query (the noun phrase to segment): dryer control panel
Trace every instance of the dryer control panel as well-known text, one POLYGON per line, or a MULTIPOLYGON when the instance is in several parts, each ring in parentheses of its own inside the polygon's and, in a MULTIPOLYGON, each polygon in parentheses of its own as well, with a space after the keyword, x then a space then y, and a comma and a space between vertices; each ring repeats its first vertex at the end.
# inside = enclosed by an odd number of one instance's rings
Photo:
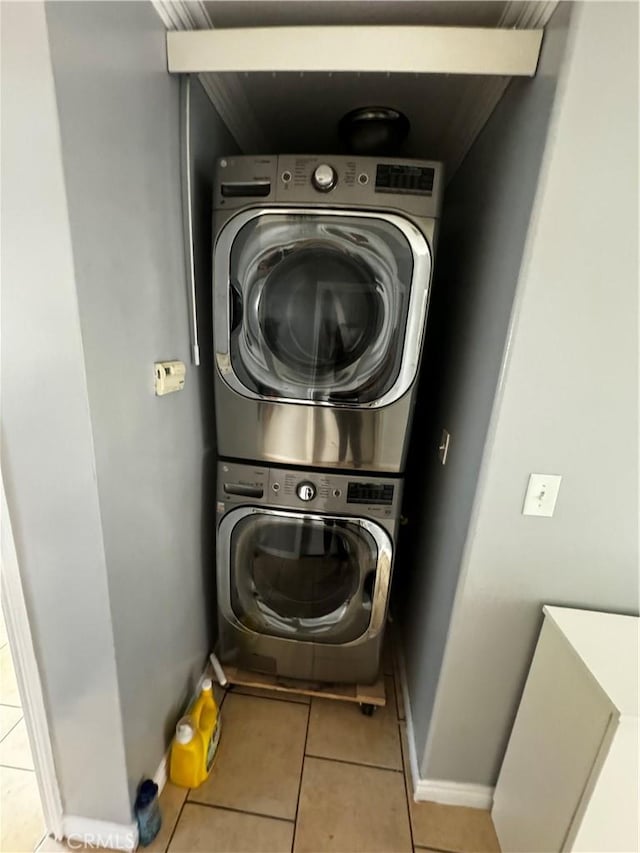
POLYGON ((402 478, 360 475, 318 471, 286 469, 231 462, 218 462, 217 502, 226 506, 230 504, 259 505, 324 513, 328 512, 349 515, 364 515, 368 517, 394 519, 399 517, 402 493, 402 478))
POLYGON ((244 156, 220 158, 217 164, 214 206, 217 210, 234 210, 250 206, 276 204, 385 209, 393 209, 420 217, 439 218, 443 188, 443 165, 439 162, 408 159, 334 155, 274 155, 270 156, 244 156))

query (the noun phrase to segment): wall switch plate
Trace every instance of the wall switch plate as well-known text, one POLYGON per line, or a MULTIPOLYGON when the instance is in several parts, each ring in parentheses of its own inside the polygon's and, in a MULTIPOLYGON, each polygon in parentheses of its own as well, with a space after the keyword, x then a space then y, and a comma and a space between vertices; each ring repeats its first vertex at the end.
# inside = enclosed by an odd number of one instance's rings
POLYGON ((450 442, 450 435, 446 429, 443 429, 442 432, 440 442, 438 449, 438 457, 442 464, 442 466, 446 464, 449 448, 450 442))
POLYGON ((547 474, 535 474, 531 473, 522 511, 523 515, 531 515, 547 517, 553 516, 562 478, 561 475, 547 474))
POLYGON ((155 379, 155 392, 157 396, 162 396, 180 390, 184 387, 186 370, 184 363, 180 361, 167 361, 154 363, 155 379))

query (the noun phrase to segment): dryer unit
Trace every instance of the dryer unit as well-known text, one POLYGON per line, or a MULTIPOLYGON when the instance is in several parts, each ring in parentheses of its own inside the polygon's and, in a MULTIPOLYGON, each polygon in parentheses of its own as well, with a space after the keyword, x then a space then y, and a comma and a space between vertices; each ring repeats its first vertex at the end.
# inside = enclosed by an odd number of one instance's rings
POLYGON ((426 321, 442 185, 441 164, 434 162, 352 157, 271 156, 226 158, 219 161, 215 190, 214 307, 215 389, 219 455, 227 457, 310 467, 334 467, 393 473, 403 471, 426 321))
POLYGON ((223 663, 282 677, 335 682, 371 683, 378 677, 390 587, 401 494, 402 479, 389 477, 380 478, 222 462, 218 463, 217 510, 217 581, 220 643, 218 652, 223 663))

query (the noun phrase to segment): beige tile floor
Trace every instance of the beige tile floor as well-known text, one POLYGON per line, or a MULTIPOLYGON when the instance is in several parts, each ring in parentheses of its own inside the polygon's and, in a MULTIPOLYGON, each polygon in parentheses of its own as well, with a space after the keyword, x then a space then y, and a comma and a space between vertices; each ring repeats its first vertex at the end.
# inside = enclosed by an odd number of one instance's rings
MULTIPOLYGON (((500 851, 489 812, 479 810, 413 802, 408 768, 404 712, 389 643, 383 659, 388 703, 371 717, 363 717, 356 704, 235 687, 221 694, 223 729, 218 756, 211 776, 200 788, 187 791, 167 783, 161 799, 164 826, 148 851, 167 853, 252 853, 284 851, 288 853, 396 853, 416 851, 442 853, 492 853, 500 851)), ((0 804, 2 809, 0 852, 67 850, 65 845, 43 838, 43 822, 33 766, 4 626, 0 623, 0 804)))
POLYGON ((0 852, 5 853, 31 853, 44 836, 44 824, 31 753, 25 725, 2 613, 0 607, 0 852))
POLYGON ((357 704, 230 687, 222 698, 222 736, 212 775, 200 788, 187 791, 168 784, 161 797, 164 824, 160 834, 148 849, 152 853, 195 853, 217 851, 228 853, 259 853, 263 851, 285 851, 289 853, 377 853, 441 851, 448 853, 491 853, 500 851, 489 812, 412 801, 406 758, 404 713, 388 651, 385 657, 387 705, 369 718, 362 715, 357 704))

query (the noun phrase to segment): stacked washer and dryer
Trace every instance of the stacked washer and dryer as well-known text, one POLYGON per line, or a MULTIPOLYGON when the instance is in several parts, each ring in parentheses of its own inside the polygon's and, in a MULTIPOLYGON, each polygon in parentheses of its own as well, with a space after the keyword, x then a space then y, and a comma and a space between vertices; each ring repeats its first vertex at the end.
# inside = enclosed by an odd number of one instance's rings
POLYGON ((214 192, 214 327, 216 415, 219 459, 217 485, 217 580, 221 661, 276 676, 322 681, 370 683, 378 677, 400 513, 404 468, 426 322, 434 255, 434 241, 442 194, 442 169, 437 162, 364 157, 265 156, 220 159, 214 192))

